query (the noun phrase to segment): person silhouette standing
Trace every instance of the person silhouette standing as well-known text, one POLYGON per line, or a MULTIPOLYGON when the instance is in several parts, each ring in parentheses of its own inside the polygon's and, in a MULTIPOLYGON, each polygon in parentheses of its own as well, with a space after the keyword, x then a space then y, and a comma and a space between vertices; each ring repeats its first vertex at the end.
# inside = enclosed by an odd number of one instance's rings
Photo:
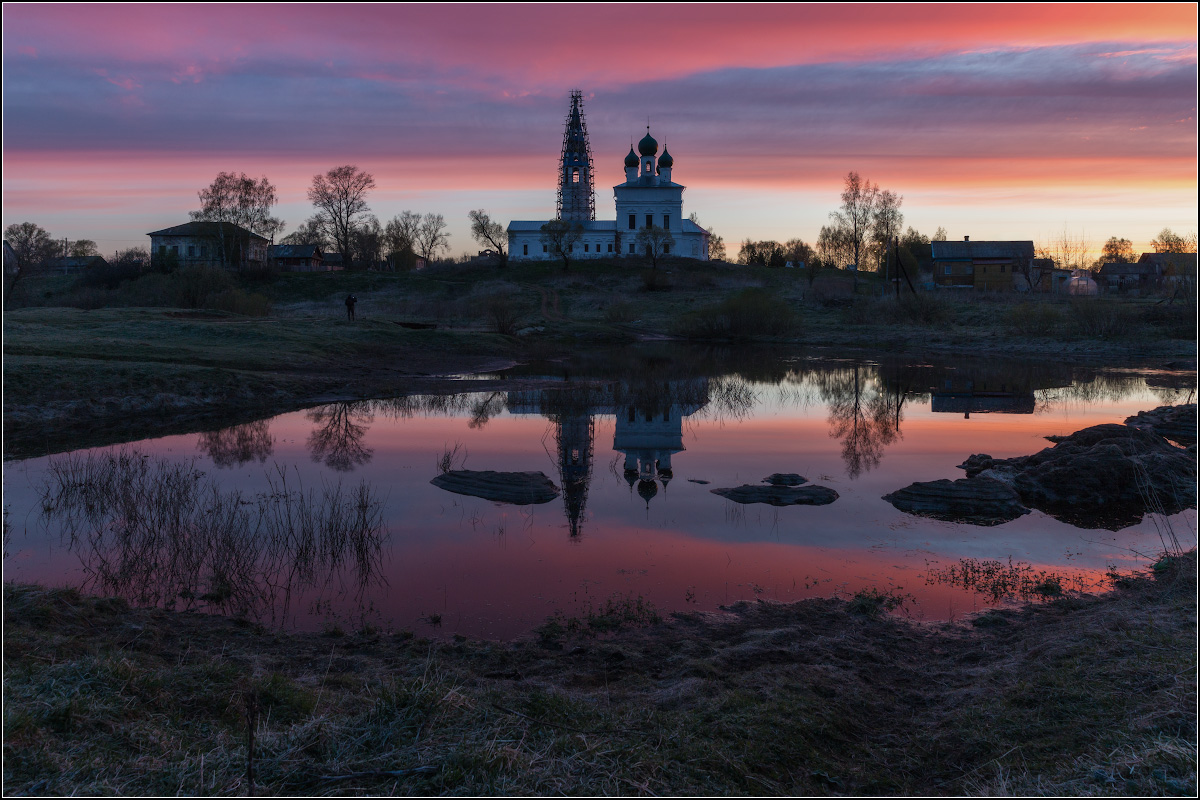
POLYGON ((357 303, 357 299, 355 295, 351 294, 345 299, 345 304, 349 321, 355 321, 355 304, 357 303))

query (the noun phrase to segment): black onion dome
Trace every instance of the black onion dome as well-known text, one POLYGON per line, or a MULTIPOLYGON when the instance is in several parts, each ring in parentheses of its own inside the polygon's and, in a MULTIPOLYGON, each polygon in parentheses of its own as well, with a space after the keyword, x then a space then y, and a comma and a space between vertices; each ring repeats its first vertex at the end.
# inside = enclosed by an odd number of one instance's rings
POLYGON ((625 158, 624 162, 625 166, 630 168, 639 166, 639 156, 636 154, 631 146, 629 153, 625 158))
POLYGON ((673 159, 665 148, 662 155, 659 159, 658 162, 659 167, 664 168, 669 168, 673 167, 673 159))
POLYGON ((638 149, 642 156, 654 156, 658 150, 658 144, 656 140, 648 133, 638 142, 638 149))

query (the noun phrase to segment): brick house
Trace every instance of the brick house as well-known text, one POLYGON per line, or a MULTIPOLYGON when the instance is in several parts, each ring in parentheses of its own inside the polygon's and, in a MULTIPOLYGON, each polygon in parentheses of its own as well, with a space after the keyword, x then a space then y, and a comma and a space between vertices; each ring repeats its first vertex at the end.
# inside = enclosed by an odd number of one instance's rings
POLYGON ((267 262, 269 240, 233 223, 203 222, 190 222, 184 224, 148 233, 151 238, 151 258, 156 259, 172 257, 176 259, 179 266, 211 266, 231 268, 261 267, 267 262))

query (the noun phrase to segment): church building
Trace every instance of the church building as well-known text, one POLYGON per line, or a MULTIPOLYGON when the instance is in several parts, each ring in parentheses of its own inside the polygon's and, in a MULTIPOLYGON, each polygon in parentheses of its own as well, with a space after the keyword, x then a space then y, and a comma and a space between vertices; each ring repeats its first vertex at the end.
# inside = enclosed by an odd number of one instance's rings
MULTIPOLYGON (((559 171, 557 219, 580 227, 578 241, 572 245, 572 259, 582 259, 640 255, 636 239, 640 230, 652 226, 664 230, 670 237, 661 254, 708 260, 708 231, 683 216, 682 197, 685 186, 672 181, 673 159, 665 147, 660 157, 658 142, 648 132, 624 159, 625 182, 614 187, 616 220, 596 221, 595 214, 593 164, 582 107, 582 93, 575 90, 571 95, 571 106, 567 117, 559 171)), ((507 228, 510 260, 550 260, 559 258, 552 247, 543 241, 542 228, 548 221, 512 221, 507 228)))

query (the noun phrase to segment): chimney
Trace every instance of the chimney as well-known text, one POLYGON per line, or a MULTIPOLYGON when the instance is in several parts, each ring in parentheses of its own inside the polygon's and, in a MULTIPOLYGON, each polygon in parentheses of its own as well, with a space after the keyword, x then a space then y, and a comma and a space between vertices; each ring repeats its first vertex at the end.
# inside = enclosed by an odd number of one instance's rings
POLYGON ((964 242, 969 242, 970 240, 969 236, 964 236, 964 242))

